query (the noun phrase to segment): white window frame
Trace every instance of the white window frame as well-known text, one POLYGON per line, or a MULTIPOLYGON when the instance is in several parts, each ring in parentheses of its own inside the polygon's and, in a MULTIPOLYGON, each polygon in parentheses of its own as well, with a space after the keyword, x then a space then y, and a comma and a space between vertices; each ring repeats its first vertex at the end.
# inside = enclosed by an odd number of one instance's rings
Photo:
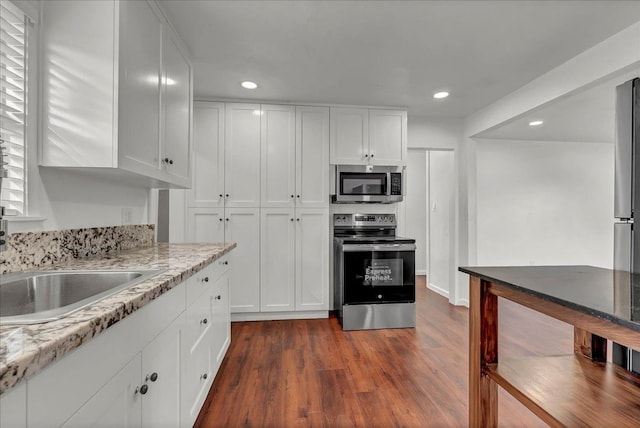
POLYGON ((22 221, 43 220, 38 217, 28 217, 33 212, 32 208, 37 207, 37 201, 32 201, 32 196, 30 190, 32 184, 38 181, 37 162, 37 155, 38 145, 37 136, 38 118, 37 114, 39 110, 38 95, 39 80, 38 59, 39 54, 38 49, 39 39, 37 23, 39 16, 39 7, 37 2, 26 0, 0 0, 4 3, 10 3, 25 14, 26 50, 25 101, 25 111, 23 139, 24 175, 23 192, 22 196, 23 200, 22 212, 17 213, 9 211, 3 219, 11 221, 22 221))

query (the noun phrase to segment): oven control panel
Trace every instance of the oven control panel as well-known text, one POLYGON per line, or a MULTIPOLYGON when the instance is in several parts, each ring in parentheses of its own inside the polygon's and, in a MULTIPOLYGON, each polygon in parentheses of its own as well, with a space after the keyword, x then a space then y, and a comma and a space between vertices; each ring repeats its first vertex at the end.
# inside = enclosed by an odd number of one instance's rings
POLYGON ((355 227, 353 228, 364 227, 380 226, 395 227, 396 225, 396 219, 395 214, 334 214, 334 226, 347 227, 355 227))

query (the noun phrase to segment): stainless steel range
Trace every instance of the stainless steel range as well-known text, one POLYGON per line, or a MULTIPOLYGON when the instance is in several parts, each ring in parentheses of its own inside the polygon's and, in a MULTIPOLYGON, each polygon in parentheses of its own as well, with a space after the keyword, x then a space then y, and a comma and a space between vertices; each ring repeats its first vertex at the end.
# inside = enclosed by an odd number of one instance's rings
POLYGON ((395 236, 397 224, 395 214, 334 214, 333 220, 334 232, 334 300, 334 307, 338 314, 344 330, 352 330, 415 327, 415 240, 395 236))

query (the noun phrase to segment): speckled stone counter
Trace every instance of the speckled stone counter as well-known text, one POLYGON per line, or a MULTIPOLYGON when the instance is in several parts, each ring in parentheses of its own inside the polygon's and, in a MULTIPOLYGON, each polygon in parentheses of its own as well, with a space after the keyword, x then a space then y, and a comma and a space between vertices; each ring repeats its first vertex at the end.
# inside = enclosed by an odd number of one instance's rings
POLYGON ((155 226, 151 224, 112 226, 19 233, 9 233, 7 240, 7 249, 0 254, 0 273, 5 273, 43 268, 75 259, 90 257, 154 244, 155 226))
POLYGON ((163 269, 161 273, 58 320, 40 324, 24 325, 0 325, 0 394, 36 373, 49 364, 57 360, 180 283, 235 248, 236 243, 222 243, 220 244, 158 244, 84 259, 74 260, 48 267, 47 270, 60 269, 163 269))

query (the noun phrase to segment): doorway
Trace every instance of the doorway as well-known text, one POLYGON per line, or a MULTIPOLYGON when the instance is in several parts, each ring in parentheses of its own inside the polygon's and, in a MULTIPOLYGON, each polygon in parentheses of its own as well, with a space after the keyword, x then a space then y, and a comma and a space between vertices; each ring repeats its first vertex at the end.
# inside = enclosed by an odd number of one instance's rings
POLYGON ((454 152, 450 150, 433 150, 421 148, 409 148, 408 153, 407 176, 407 187, 405 209, 406 235, 416 239, 416 275, 427 275, 426 287, 448 298, 455 279, 454 262, 454 231, 455 211, 454 188, 455 175, 454 152))

